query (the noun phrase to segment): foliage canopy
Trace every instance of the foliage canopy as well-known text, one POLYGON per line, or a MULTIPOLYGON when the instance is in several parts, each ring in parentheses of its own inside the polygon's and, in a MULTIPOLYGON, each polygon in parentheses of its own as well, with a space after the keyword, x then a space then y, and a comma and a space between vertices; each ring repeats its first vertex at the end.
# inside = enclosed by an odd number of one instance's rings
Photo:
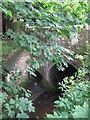
POLYGON ((13 42, 14 45, 16 45, 16 47, 20 47, 25 50, 30 52, 31 55, 33 55, 33 59, 31 60, 32 61, 28 60, 28 63, 32 63, 32 68, 38 69, 39 67, 44 65, 45 62, 50 61, 57 65, 57 66, 60 70, 61 66, 62 61, 63 62, 65 63, 63 59, 65 57, 69 59, 70 60, 71 59, 70 55, 72 55, 72 52, 69 50, 65 48, 60 45, 60 39, 58 38, 59 34, 60 36, 65 38, 66 37, 70 38, 71 34, 77 30, 81 31, 81 26, 79 25, 83 25, 85 26, 86 21, 87 23, 88 15, 88 2, 86 1, 79 2, 73 1, 75 0, 69 1, 65 0, 60 2, 56 1, 57 2, 43 1, 43 2, 39 0, 38 2, 33 1, 23 2, 12 2, 14 1, 6 2, 2 2, 2 4, 0 4, 0 7, 4 13, 8 16, 13 20, 13 24, 15 23, 20 26, 18 27, 22 27, 25 29, 22 29, 19 31, 9 29, 6 35, 9 36, 14 39, 13 42), (28 28, 30 30, 27 32, 28 28), (76 24, 77 26, 77 27, 75 26, 76 24), (68 53, 69 55, 69 56, 67 55, 68 53), (39 57, 38 58, 38 59, 35 58, 39 57), (40 56, 42 55, 43 57, 40 56))

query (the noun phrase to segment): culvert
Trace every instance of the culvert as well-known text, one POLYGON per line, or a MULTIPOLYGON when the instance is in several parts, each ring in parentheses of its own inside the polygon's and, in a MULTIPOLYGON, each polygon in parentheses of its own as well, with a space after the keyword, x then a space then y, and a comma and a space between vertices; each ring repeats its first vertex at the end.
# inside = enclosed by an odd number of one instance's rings
POLYGON ((47 73, 48 77, 41 75, 38 71, 35 71, 36 76, 31 76, 33 75, 28 74, 30 80, 35 83, 41 83, 43 87, 47 89, 47 91, 56 91, 56 90, 58 87, 58 83, 64 81, 62 80, 66 77, 69 77, 75 74, 76 72, 77 74, 77 68, 73 65, 69 63, 67 63, 68 67, 66 67, 63 63, 62 66, 63 67, 66 69, 63 71, 59 70, 61 71, 59 71, 56 66, 57 65, 53 65, 50 69, 51 70, 47 71, 47 73), (46 77, 47 79, 44 78, 46 77))
POLYGON ((59 71, 56 66, 57 65, 53 65, 49 72, 49 77, 50 83, 54 88, 55 90, 58 86, 58 82, 62 82, 65 77, 75 76, 75 72, 77 75, 77 68, 73 65, 69 63, 67 63, 68 67, 66 67, 63 63, 62 66, 63 67, 66 69, 63 71, 59 70, 61 71, 59 71))
POLYGON ((42 80, 42 76, 36 69, 35 72, 34 72, 36 76, 32 75, 30 75, 29 71, 28 73, 28 78, 33 82, 40 82, 42 80))

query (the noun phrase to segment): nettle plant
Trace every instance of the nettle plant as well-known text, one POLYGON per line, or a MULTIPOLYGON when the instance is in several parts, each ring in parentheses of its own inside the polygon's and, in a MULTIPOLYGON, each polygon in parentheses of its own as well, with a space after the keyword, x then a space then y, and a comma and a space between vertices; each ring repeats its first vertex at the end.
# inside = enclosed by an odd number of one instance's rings
POLYGON ((30 100, 31 95, 31 91, 19 85, 17 80, 21 80, 21 78, 24 83, 24 80, 21 70, 17 71, 19 70, 15 67, 14 68, 14 72, 11 72, 10 75, 9 80, 10 78, 9 82, 5 81, 6 82, 1 81, 0 84, 0 105, 2 109, 1 114, 0 112, 0 116, 1 120, 3 118, 27 118, 31 117, 29 115, 30 112, 35 112, 35 107, 33 105, 32 100, 30 100))
POLYGON ((73 1, 75 0, 69 1, 65 0, 61 2, 55 1, 56 2, 44 1, 43 2, 40 0, 38 2, 36 1, 31 1, 31 0, 27 2, 11 2, 13 1, 7 2, 3 2, 1 5, 2 11, 7 14, 5 15, 8 17, 10 16, 13 21, 14 25, 16 24, 18 25, 14 29, 9 29, 6 34, 6 36, 10 36, 13 40, 13 44, 18 48, 18 47, 23 49, 28 52, 33 56, 33 59, 28 61, 27 63, 30 63, 32 68, 33 69, 37 69, 41 66, 45 66, 43 65, 48 61, 50 61, 57 65, 58 69, 62 69, 62 62, 64 63, 66 62, 62 59, 66 58, 70 60, 73 58, 69 57, 74 53, 60 45, 60 39, 57 37, 60 35, 62 39, 62 35, 65 38, 70 38, 71 34, 77 30, 81 31, 81 26, 79 25, 84 25, 88 18, 88 2, 86 1, 79 2, 73 1), (15 30, 17 27, 18 27, 22 28, 19 30, 15 30), (9 13, 8 15, 8 11, 9 9, 9 13), (78 25, 77 27, 74 25, 78 25))

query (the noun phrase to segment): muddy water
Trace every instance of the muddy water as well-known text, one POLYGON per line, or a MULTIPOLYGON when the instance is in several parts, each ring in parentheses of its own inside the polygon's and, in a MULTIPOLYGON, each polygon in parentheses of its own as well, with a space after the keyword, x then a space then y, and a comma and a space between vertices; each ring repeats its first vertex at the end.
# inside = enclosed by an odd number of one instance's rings
POLYGON ((57 100, 59 95, 59 93, 50 93, 49 91, 49 93, 44 89, 41 87, 39 83, 34 83, 30 86, 31 94, 32 94, 31 98, 33 102, 33 104, 35 107, 36 108, 34 113, 30 113, 30 118, 44 118, 47 112, 48 113, 52 113, 53 108, 54 110, 54 105, 53 105, 55 100, 57 100))

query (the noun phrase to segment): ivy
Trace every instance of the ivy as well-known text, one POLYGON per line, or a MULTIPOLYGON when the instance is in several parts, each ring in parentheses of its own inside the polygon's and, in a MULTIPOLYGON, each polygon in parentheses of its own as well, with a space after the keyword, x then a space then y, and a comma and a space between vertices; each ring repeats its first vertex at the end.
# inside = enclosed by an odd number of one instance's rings
MULTIPOLYGON (((87 13, 88 5, 86 1, 84 2, 79 2, 71 1, 67 2, 67 0, 63 1, 65 2, 53 2, 43 1, 36 2, 34 1, 29 3, 27 2, 22 2, 22 4, 19 2, 7 2, 6 6, 4 2, 2 5, 2 9, 4 5, 5 9, 7 9, 12 12, 13 16, 13 21, 15 18, 16 23, 22 21, 23 25, 23 27, 27 30, 25 31, 21 31, 18 33, 17 33, 14 31, 9 29, 6 34, 6 35, 11 37, 13 40, 14 38, 13 43, 16 47, 20 48, 20 47, 26 51, 30 52, 30 56, 31 54, 33 57, 31 64, 32 62, 32 67, 33 69, 37 69, 41 66, 40 63, 48 61, 54 62, 54 64, 55 64, 60 68, 61 64, 60 66, 62 60, 60 60, 64 58, 64 55, 67 59, 72 60, 72 58, 68 55, 73 55, 71 51, 61 46, 59 40, 57 40, 59 34, 60 35, 66 38, 66 36, 70 38, 71 34, 73 34, 74 33, 76 29, 75 25, 79 25, 78 28, 79 31, 81 31, 81 29, 80 25, 85 23, 85 22, 87 19, 87 13), (28 34, 27 32, 28 28, 30 32, 28 34), (44 59, 41 58, 42 55, 44 59), (37 58, 38 56, 38 60, 37 58)), ((4 13, 6 12, 4 11, 3 11, 4 13)))

